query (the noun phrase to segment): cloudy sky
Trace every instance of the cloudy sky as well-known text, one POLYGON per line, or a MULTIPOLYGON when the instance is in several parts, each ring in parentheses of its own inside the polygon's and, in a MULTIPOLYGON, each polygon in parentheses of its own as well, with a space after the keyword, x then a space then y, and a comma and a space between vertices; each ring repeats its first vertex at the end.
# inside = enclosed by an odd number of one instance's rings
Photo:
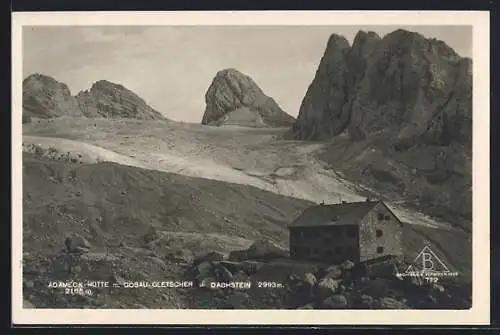
POLYGON ((298 114, 301 101, 314 75, 330 34, 335 33, 345 36, 351 43, 358 30, 374 31, 382 36, 398 28, 419 32, 427 37, 433 37, 444 41, 463 56, 472 57, 472 29, 467 26, 422 26, 418 27, 374 26, 230 26, 211 26, 95 27, 23 27, 23 78, 36 72, 48 75, 68 85, 73 94, 90 87, 94 81, 104 79, 119 83, 135 92, 149 104, 170 119, 188 122, 200 122, 205 108, 204 95, 216 72, 225 68, 233 67, 252 77, 268 96, 272 96, 285 111, 294 116, 298 114))

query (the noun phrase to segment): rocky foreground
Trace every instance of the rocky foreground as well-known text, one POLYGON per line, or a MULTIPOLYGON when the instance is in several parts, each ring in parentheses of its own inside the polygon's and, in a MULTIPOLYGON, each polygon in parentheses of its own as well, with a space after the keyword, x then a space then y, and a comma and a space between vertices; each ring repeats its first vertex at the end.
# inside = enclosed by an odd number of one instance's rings
POLYGON ((66 239, 66 247, 59 254, 26 257, 24 285, 26 307, 49 308, 152 308, 271 309, 464 309, 470 307, 470 288, 463 283, 450 279, 431 284, 421 278, 411 277, 400 278, 396 274, 407 265, 401 259, 386 257, 375 262, 357 264, 347 261, 337 264, 319 264, 287 260, 287 251, 271 243, 257 242, 245 250, 239 250, 226 254, 215 251, 193 258, 179 250, 175 252, 166 252, 161 256, 156 246, 162 239, 156 232, 150 231, 142 237, 143 251, 130 258, 123 254, 93 253, 91 243, 75 235, 66 239), (63 288, 61 283, 84 283, 84 289, 72 287, 63 288), (123 271, 133 267, 135 271, 123 271))

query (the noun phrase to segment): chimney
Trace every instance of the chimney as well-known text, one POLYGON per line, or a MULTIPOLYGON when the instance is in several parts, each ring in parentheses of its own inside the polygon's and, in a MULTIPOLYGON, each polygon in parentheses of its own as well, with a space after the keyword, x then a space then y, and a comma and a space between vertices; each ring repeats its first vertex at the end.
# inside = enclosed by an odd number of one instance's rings
POLYGON ((370 202, 371 200, 368 196, 366 199, 366 202, 370 202))
POLYGON ((348 203, 346 201, 342 200, 341 203, 343 204, 348 203))

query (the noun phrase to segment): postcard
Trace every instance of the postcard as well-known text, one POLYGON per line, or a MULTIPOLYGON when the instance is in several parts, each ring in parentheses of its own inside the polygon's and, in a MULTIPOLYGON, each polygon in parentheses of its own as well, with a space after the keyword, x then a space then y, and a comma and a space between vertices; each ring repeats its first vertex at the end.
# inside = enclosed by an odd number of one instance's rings
POLYGON ((427 324, 476 325, 489 323, 489 12, 411 11, 303 12, 299 11, 221 12, 40 12, 13 13, 12 114, 12 194, 13 230, 12 307, 14 324, 65 324, 300 325, 427 324))

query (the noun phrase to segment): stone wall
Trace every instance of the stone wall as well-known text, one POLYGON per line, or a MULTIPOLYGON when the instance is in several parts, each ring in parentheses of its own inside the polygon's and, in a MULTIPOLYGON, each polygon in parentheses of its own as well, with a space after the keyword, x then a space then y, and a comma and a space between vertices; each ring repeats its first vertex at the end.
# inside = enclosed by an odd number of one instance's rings
POLYGON ((381 203, 376 205, 373 209, 362 221, 360 225, 359 246, 360 244, 360 260, 362 261, 387 255, 403 256, 402 243, 402 228, 399 223, 397 218, 381 203), (379 215, 381 216, 379 221, 379 215))

